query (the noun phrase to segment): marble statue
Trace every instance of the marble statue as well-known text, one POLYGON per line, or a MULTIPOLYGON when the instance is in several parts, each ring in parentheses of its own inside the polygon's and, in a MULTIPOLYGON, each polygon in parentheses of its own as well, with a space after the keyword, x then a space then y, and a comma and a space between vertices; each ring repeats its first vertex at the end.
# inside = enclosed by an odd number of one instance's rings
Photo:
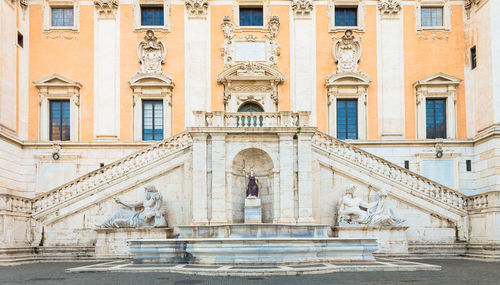
POLYGON ((256 182, 256 178, 252 169, 250 172, 248 186, 247 185, 246 197, 258 197, 259 190, 258 186, 256 182))
POLYGON ((162 196, 152 184, 145 187, 145 200, 143 201, 129 203, 122 201, 117 197, 114 197, 115 202, 126 207, 128 209, 121 208, 116 211, 113 216, 100 225, 101 228, 132 228, 155 227, 166 227, 167 223, 164 217, 165 212, 162 208, 162 196))
POLYGON ((358 187, 355 185, 351 184, 346 186, 345 193, 340 202, 338 213, 338 225, 353 224, 362 224, 376 226, 398 226, 402 224, 404 220, 395 217, 392 210, 386 204, 387 191, 382 190, 377 193, 378 200, 374 202, 369 203, 360 198, 355 196, 355 192, 358 187))

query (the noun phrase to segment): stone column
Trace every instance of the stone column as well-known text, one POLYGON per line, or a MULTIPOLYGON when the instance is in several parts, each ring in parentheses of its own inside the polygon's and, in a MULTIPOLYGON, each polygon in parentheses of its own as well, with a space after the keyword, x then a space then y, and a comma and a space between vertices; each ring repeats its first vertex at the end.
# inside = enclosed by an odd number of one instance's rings
POLYGON ((120 68, 119 63, 120 49, 120 26, 118 12, 118 2, 115 0, 104 0, 102 1, 95 1, 94 56, 94 139, 101 140, 117 140, 119 137, 120 121, 120 95, 119 82, 120 68))
POLYGON ((292 29, 293 33, 292 38, 292 55, 291 59, 292 83, 292 111, 311 111, 311 124, 316 126, 316 87, 315 76, 316 72, 315 39, 315 29, 313 5, 311 0, 293 0, 292 5, 293 16, 292 29))
POLYGON ((279 180, 280 204, 279 223, 296 224, 294 206, 294 187, 293 156, 293 133, 278 133, 280 141, 279 144, 279 165, 280 171, 279 180))
POLYGON ((209 111, 210 101, 210 25, 208 18, 208 0, 186 0, 186 6, 187 20, 185 26, 185 60, 186 64, 185 69, 185 87, 186 85, 185 100, 185 121, 187 126, 193 126, 193 111, 209 111))
MULTIPOLYGON (((401 5, 384 5, 385 1, 381 1, 379 4, 377 23, 377 34, 378 81, 378 97, 379 135, 383 138, 400 138, 404 136, 405 120, 404 100, 405 95, 404 84, 404 64, 403 23, 401 15, 401 5)), ((402 1, 396 0, 400 3, 402 1)))
POLYGON ((225 141, 226 133, 211 133, 212 141, 212 214, 210 224, 227 224, 226 207, 226 178, 225 159, 226 155, 225 148, 225 141))
POLYGON ((207 140, 207 134, 203 133, 191 133, 193 140, 193 184, 193 200, 192 204, 193 218, 192 225, 208 225, 208 217, 207 213, 208 209, 207 190, 207 140))
POLYGON ((303 224, 307 223, 310 224, 314 222, 312 215, 312 147, 311 140, 313 133, 302 133, 298 135, 298 191, 299 213, 298 222, 303 224))

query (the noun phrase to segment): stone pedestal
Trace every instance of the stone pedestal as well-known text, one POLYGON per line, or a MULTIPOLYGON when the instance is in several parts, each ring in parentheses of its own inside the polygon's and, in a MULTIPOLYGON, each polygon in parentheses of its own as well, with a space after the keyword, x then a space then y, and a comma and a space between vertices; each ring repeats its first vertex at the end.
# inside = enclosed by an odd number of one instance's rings
POLYGON ((377 238, 378 246, 378 250, 373 253, 377 254, 404 255, 408 254, 408 245, 406 231, 409 227, 401 226, 396 226, 378 227, 362 225, 346 225, 333 228, 333 233, 335 237, 344 238, 360 238, 373 237, 377 238))
POLYGON ((255 197, 248 197, 245 199, 244 214, 244 218, 245 224, 263 223, 262 222, 262 206, 261 201, 259 198, 255 197))
POLYGON ((145 239, 164 239, 173 237, 173 229, 169 228, 100 228, 95 230, 97 233, 97 237, 95 247, 95 253, 96 257, 130 257, 129 248, 127 244, 127 240, 140 238, 145 239))

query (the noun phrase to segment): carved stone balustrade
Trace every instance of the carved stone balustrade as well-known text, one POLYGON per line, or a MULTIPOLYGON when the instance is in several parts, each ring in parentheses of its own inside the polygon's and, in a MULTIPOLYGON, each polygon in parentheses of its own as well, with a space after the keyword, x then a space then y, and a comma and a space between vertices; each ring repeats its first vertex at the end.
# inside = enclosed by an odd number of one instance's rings
POLYGON ((495 191, 493 192, 489 192, 481 194, 470 196, 467 199, 467 209, 470 211, 479 211, 489 209, 500 211, 500 191, 495 191))
POLYGON ((306 111, 300 112, 283 111, 277 112, 232 112, 216 111, 212 112, 196 111, 194 112, 195 120, 195 127, 230 127, 253 128, 278 127, 306 127, 310 126, 309 122, 310 112, 306 111))
POLYGON ((27 214, 31 213, 32 207, 32 203, 31 199, 23 197, 7 194, 0 194, 0 213, 5 212, 10 212, 23 213, 27 214))

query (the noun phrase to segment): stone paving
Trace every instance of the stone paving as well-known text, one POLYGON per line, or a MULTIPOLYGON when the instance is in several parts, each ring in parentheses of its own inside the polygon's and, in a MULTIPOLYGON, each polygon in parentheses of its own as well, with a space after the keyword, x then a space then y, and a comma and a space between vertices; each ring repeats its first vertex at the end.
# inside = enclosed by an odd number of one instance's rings
POLYGON ((289 285, 308 284, 314 285, 319 284, 401 284, 421 284, 454 285, 469 284, 473 285, 492 284, 500 284, 500 262, 488 262, 466 259, 428 259, 426 260, 408 260, 414 262, 442 266, 442 271, 408 271, 404 272, 384 271, 360 272, 338 272, 327 274, 311 274, 288 276, 219 277, 215 276, 199 276, 160 272, 141 273, 137 272, 102 272, 66 273, 66 269, 96 264, 87 262, 66 262, 36 263, 13 266, 0 266, 0 284, 118 284, 122 285, 131 284, 135 285, 142 284, 170 284, 175 285, 198 284, 245 284, 270 284, 274 285, 283 284, 289 285))

